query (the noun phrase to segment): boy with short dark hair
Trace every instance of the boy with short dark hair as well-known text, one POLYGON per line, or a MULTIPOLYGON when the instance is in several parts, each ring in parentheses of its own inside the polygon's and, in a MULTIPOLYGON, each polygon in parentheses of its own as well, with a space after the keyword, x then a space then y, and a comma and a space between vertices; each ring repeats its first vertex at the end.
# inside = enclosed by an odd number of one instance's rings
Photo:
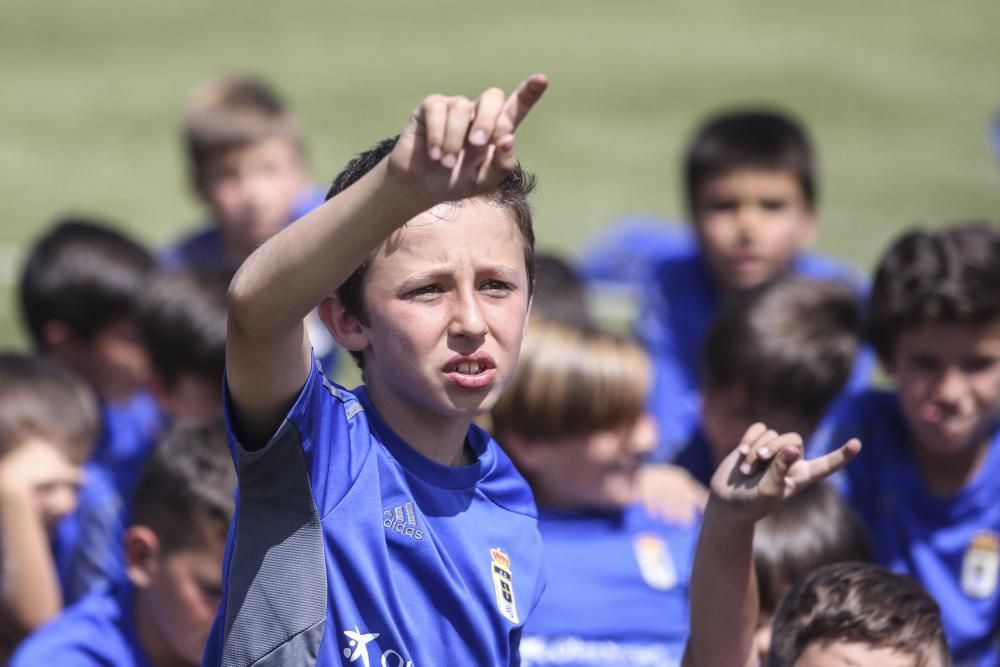
POLYGON ((846 432, 866 440, 866 450, 840 480, 844 492, 872 535, 876 562, 917 579, 941 605, 944 625, 957 665, 997 665, 996 621, 1000 613, 1000 427, 1000 289, 1000 231, 996 226, 972 223, 931 230, 911 230, 896 240, 879 261, 868 310, 869 335, 887 374, 895 381, 895 391, 872 390, 851 398, 838 409, 826 438, 816 439, 819 452, 846 432))
POLYGON ((60 612, 63 603, 58 574, 50 543, 57 521, 73 511, 76 505, 82 465, 89 455, 99 432, 98 405, 92 391, 79 376, 50 359, 0 352, 0 662, 4 663, 12 650, 22 638, 60 612))
MULTIPOLYGON (((658 419, 661 436, 661 458, 666 458, 691 436, 696 425, 700 397, 697 361, 705 336, 716 314, 725 303, 747 291, 794 273, 817 279, 858 281, 853 271, 820 256, 804 252, 816 234, 818 190, 814 153, 806 132, 794 119, 776 111, 754 109, 730 111, 709 119, 697 132, 689 145, 684 164, 686 202, 694 235, 658 264, 635 329, 652 354, 657 371, 650 407, 658 419)), ((867 377, 867 369, 859 369, 859 378, 867 377)))
POLYGON ((790 587, 803 577, 824 566, 845 561, 868 562, 872 559, 870 541, 857 516, 841 497, 826 483, 818 483, 804 490, 757 523, 753 540, 754 567, 758 585, 760 609, 755 643, 761 665, 766 665, 773 634, 773 620, 780 601, 790 587))
POLYGON ((774 638, 766 666, 771 667, 818 667, 860 665, 877 665, 881 667, 949 667, 951 663, 937 603, 911 578, 869 564, 846 562, 826 566, 801 579, 785 594, 774 619, 774 638))
POLYGON ((233 452, 239 474, 239 504, 227 556, 223 602, 204 658, 204 665, 294 664, 298 665, 387 664, 517 665, 521 627, 542 593, 540 539, 531 491, 496 444, 472 420, 492 407, 513 375, 530 304, 534 236, 527 196, 534 181, 516 165, 514 131, 546 89, 548 79, 536 74, 509 96, 492 87, 475 100, 437 95, 426 98, 413 113, 400 136, 382 142, 350 163, 334 183, 329 201, 270 239, 242 265, 230 288, 226 377, 233 452), (332 384, 318 371, 301 321, 319 303, 321 317, 337 341, 361 361, 365 385, 351 392, 332 384))
POLYGON ((124 539, 127 581, 97 588, 27 640, 12 659, 12 667, 48 665, 139 667, 197 666, 220 598, 221 566, 226 533, 233 511, 233 500, 236 478, 225 444, 225 430, 220 419, 201 424, 190 423, 173 427, 163 438, 144 469, 135 500, 132 523, 124 539))
POLYGON ((151 255, 139 244, 103 223, 81 218, 70 218, 59 221, 35 242, 28 256, 19 286, 22 315, 37 350, 80 372, 92 385, 102 402, 103 434, 93 454, 93 460, 108 469, 119 489, 131 488, 160 425, 160 414, 147 389, 149 370, 148 355, 138 335, 136 320, 140 297, 154 264, 151 255))
POLYGON ((262 243, 284 227, 322 202, 322 193, 310 186, 301 129, 295 115, 276 91, 255 75, 232 74, 205 82, 193 91, 186 103, 183 115, 182 134, 191 182, 199 199, 208 209, 210 220, 203 230, 192 233, 164 251, 161 258, 169 267, 238 265, 262 243))
MULTIPOLYGON (((152 369, 150 384, 152 393, 167 420, 180 421, 219 417, 222 413, 222 380, 225 364, 226 292, 232 274, 225 270, 205 268, 155 273, 142 296, 138 314, 140 336, 149 353, 152 369)), ((78 599, 100 582, 114 581, 124 573, 124 564, 120 546, 128 521, 129 500, 134 492, 132 488, 118 489, 103 471, 91 467, 88 471, 88 483, 82 494, 78 516, 82 534, 71 557, 67 581, 67 594, 70 600, 78 599)))
POLYGON ((754 421, 763 421, 780 431, 795 431, 808 441, 850 378, 862 340, 861 303, 853 289, 842 283, 790 278, 743 297, 727 306, 709 330, 701 355, 702 399, 700 429, 674 461, 706 487, 715 469, 741 435, 754 421))

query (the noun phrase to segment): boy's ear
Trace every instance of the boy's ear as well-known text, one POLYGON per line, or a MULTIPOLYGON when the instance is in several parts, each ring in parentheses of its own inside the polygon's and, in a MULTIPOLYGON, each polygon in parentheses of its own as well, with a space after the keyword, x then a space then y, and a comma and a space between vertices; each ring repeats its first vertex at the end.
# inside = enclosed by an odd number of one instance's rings
POLYGON ((149 527, 142 525, 133 525, 127 531, 124 540, 124 547, 127 575, 132 584, 138 588, 145 588, 149 586, 159 566, 160 544, 158 537, 149 527))
POLYGON ((332 293, 320 303, 317 310, 321 320, 338 344, 352 352, 361 352, 368 348, 369 341, 363 325, 359 319, 346 310, 336 293, 332 293))
POLYGON ((66 323, 60 320, 49 320, 44 323, 41 329, 42 344, 44 349, 57 352, 63 350, 73 342, 74 338, 66 323))

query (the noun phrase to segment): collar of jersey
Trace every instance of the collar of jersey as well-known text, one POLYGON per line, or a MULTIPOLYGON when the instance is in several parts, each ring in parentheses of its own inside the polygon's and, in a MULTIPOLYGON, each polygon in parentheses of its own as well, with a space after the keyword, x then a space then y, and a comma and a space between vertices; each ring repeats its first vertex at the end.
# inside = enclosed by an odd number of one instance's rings
POLYGON ((475 424, 471 425, 466 440, 476 455, 476 461, 469 465, 457 467, 445 466, 428 458, 417 451, 391 429, 378 414, 367 395, 364 387, 360 386, 353 391, 368 417, 371 431, 390 453, 406 470, 426 482, 439 487, 458 490, 473 487, 494 467, 494 453, 489 444, 489 436, 475 424))

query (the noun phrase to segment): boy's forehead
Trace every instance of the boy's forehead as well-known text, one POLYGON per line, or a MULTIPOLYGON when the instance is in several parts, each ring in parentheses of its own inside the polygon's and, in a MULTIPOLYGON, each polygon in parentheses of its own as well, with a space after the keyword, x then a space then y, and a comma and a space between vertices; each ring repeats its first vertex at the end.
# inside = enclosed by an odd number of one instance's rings
POLYGON ((376 263, 419 260, 431 262, 448 260, 467 255, 495 259, 500 256, 503 246, 515 247, 520 257, 524 241, 511 214, 508 210, 479 198, 457 202, 440 204, 412 218, 390 236, 375 252, 376 263))

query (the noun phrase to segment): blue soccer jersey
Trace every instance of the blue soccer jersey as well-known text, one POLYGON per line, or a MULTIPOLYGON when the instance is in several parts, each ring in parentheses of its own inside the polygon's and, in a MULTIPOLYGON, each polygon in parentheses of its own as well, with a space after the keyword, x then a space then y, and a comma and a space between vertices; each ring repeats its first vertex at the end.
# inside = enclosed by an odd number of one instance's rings
MULTIPOLYGON (((721 306, 721 294, 693 235, 688 235, 686 243, 674 242, 672 255, 663 257, 653 272, 649 288, 644 291, 644 300, 636 325, 636 333, 650 352, 654 366, 654 380, 649 402, 650 411, 657 419, 661 438, 656 460, 669 460, 692 436, 698 425, 700 405, 698 370, 702 347, 711 325, 721 306)), ((791 270, 794 274, 818 280, 837 280, 860 286, 861 282, 856 271, 832 260, 810 253, 802 253, 796 259, 791 270)), ((859 357, 851 383, 855 388, 866 385, 875 360, 869 351, 859 357)))
POLYGON ((18 649, 10 663, 10 667, 152 667, 139 642, 134 623, 130 587, 124 586, 114 589, 103 587, 96 589, 26 639, 18 649))
POLYGON ((606 514, 565 514, 541 511, 539 525, 545 545, 546 592, 525 628, 521 648, 523 667, 559 666, 564 667, 667 667, 679 665, 689 630, 689 584, 698 528, 674 526, 647 516, 645 510, 636 505, 623 512, 606 514))
POLYGON ((291 665, 346 665, 399 667, 427 665, 517 665, 521 627, 543 592, 541 541, 531 491, 497 444, 480 428, 472 426, 466 441, 478 457, 474 464, 456 468, 439 465, 413 450, 378 417, 362 387, 352 393, 330 383, 316 366, 283 425, 263 450, 247 451, 232 437, 231 444, 239 476, 238 505, 224 565, 224 596, 203 663, 208 666, 291 665))
POLYGON ((910 448, 910 434, 894 393, 869 390, 844 402, 830 428, 817 435, 810 447, 816 453, 831 450, 853 436, 863 442, 862 452, 834 481, 860 515, 870 534, 878 563, 916 578, 940 605, 944 626, 957 667, 995 667, 1000 664, 1000 654, 995 643, 1000 613, 1000 457, 1000 428, 993 433, 986 459, 974 479, 951 497, 937 496, 928 491, 910 448))

